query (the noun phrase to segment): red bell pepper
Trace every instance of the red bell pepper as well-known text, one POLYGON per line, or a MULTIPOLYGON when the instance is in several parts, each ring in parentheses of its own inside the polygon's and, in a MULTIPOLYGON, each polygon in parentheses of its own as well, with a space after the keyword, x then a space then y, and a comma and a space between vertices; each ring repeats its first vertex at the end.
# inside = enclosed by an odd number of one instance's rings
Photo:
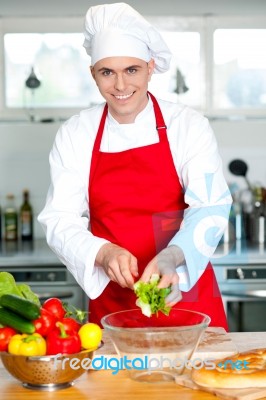
POLYGON ((52 331, 55 327, 56 321, 56 317, 51 313, 45 309, 46 308, 41 307, 40 312, 40 317, 32 321, 32 322, 35 327, 35 333, 39 333, 41 336, 46 337, 50 331, 52 331))
POLYGON ((9 327, 3 327, 1 328, 0 329, 0 351, 7 351, 8 349, 8 345, 11 338, 11 337, 17 333, 13 328, 9 327))
POLYGON ((72 331, 66 332, 63 323, 57 320, 56 325, 57 329, 52 330, 47 336, 46 340, 47 348, 47 355, 65 354, 69 354, 78 353, 81 349, 81 341, 77 331, 72 331))

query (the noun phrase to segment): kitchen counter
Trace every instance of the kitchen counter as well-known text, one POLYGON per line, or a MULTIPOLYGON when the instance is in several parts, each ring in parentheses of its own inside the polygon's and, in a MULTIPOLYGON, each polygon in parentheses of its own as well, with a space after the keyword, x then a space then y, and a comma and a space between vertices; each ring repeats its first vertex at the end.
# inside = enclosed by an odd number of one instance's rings
MULTIPOLYGON (((58 265, 62 265, 57 257, 48 246, 45 239, 38 239, 31 242, 4 242, 0 243, 0 268, 16 266, 17 267, 21 266, 58 265)), ((219 245, 211 261, 214 266, 236 264, 266 264, 266 244, 261 245, 257 244, 252 245, 242 241, 243 242, 238 241, 234 243, 227 243, 219 245)))
MULTIPOLYGON (((179 398, 183 400, 213 400, 218 398, 215 395, 201 391, 194 390, 182 387, 172 382, 165 383, 151 384, 136 382, 128 378, 126 370, 121 371, 116 375, 112 375, 110 370, 95 371, 91 370, 83 375, 78 379, 73 387, 52 392, 37 391, 24 388, 21 384, 12 377, 1 366, 0 370, 1 390, 1 400, 8 400, 12 399, 21 400, 45 400, 91 400, 115 400, 119 399, 124 400, 129 400, 133 399, 146 400, 150 399, 155 400, 161 400, 163 396, 168 400, 175 400, 179 398)), ((230 333, 229 335, 236 345, 239 351, 242 351, 254 348, 261 348, 266 346, 266 332, 261 332, 253 333, 230 333)))
POLYGON ((238 241, 231 243, 223 243, 218 246, 214 255, 211 261, 214 266, 236 264, 266 264, 266 244, 254 244, 248 243, 244 241, 238 241))
POLYGON ((62 264, 57 257, 48 246, 45 239, 35 239, 37 240, 26 242, 19 241, 17 242, 8 242, 2 241, 0 244, 0 268, 10 267, 31 266, 39 266, 43 265, 47 266, 52 265, 62 265, 62 264))

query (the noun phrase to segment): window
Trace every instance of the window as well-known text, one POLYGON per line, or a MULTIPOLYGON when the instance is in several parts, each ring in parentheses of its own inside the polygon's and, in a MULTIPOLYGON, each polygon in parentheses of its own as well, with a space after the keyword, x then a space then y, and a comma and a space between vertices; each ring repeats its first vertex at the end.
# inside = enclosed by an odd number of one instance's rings
POLYGON ((213 97, 215 109, 245 109, 264 108, 266 111, 266 59, 265 55, 266 29, 216 29, 214 32, 214 40, 213 44, 214 54, 214 92, 213 97))
POLYGON ((89 60, 84 48, 82 47, 83 35, 76 33, 67 34, 57 33, 45 33, 41 34, 31 33, 17 33, 15 34, 5 34, 4 39, 5 61, 6 80, 5 93, 6 106, 10 108, 56 108, 69 107, 76 108, 86 107, 91 103, 99 101, 99 97, 98 92, 89 71, 89 60), (28 88, 25 83, 30 74, 32 68, 41 84, 38 88, 28 88))
MULTIPOLYGON (((161 31, 173 55, 171 68, 166 74, 154 74, 149 86, 151 92, 163 99, 182 102, 206 114, 209 118, 234 115, 243 115, 247 117, 266 117, 266 65, 265 56, 266 30, 266 17, 247 18, 243 17, 218 17, 212 16, 186 17, 166 16, 146 18, 161 31)), ((32 18, 0 19, 0 73, 0 118, 25 119, 30 115, 35 114, 40 118, 47 117, 65 119, 82 109, 103 101, 92 78, 89 70, 90 60, 83 47, 83 36, 82 32, 83 18, 72 18, 32 18), (27 88, 25 83, 32 69, 41 83, 37 89, 27 88)))
POLYGON ((149 87, 152 93, 158 95, 162 98, 174 101, 179 101, 190 106, 198 109, 202 109, 204 104, 204 94, 205 90, 202 75, 201 46, 200 32, 167 32, 163 31, 162 34, 173 55, 170 70, 162 75, 158 74, 154 74, 149 87))

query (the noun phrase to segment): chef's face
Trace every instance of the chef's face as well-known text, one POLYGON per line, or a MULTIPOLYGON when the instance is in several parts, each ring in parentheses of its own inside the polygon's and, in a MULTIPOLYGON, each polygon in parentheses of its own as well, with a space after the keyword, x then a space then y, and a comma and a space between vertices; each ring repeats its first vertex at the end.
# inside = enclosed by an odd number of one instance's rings
POLYGON ((111 57, 109 58, 105 58, 99 61, 91 68, 91 72, 101 94, 105 99, 108 105, 110 113, 120 123, 132 123, 140 112, 144 109, 147 104, 148 100, 147 96, 148 84, 154 69, 154 61, 152 58, 148 63, 141 59, 130 57, 111 57))

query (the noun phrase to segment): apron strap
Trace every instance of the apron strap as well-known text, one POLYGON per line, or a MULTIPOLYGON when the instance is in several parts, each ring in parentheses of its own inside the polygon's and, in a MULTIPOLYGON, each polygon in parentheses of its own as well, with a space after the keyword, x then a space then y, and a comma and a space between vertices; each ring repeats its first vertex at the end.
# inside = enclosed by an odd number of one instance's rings
POLYGON ((156 122, 156 127, 160 141, 163 141, 167 139, 167 127, 164 120, 161 110, 157 101, 155 97, 149 92, 148 93, 153 103, 154 110, 156 122))

